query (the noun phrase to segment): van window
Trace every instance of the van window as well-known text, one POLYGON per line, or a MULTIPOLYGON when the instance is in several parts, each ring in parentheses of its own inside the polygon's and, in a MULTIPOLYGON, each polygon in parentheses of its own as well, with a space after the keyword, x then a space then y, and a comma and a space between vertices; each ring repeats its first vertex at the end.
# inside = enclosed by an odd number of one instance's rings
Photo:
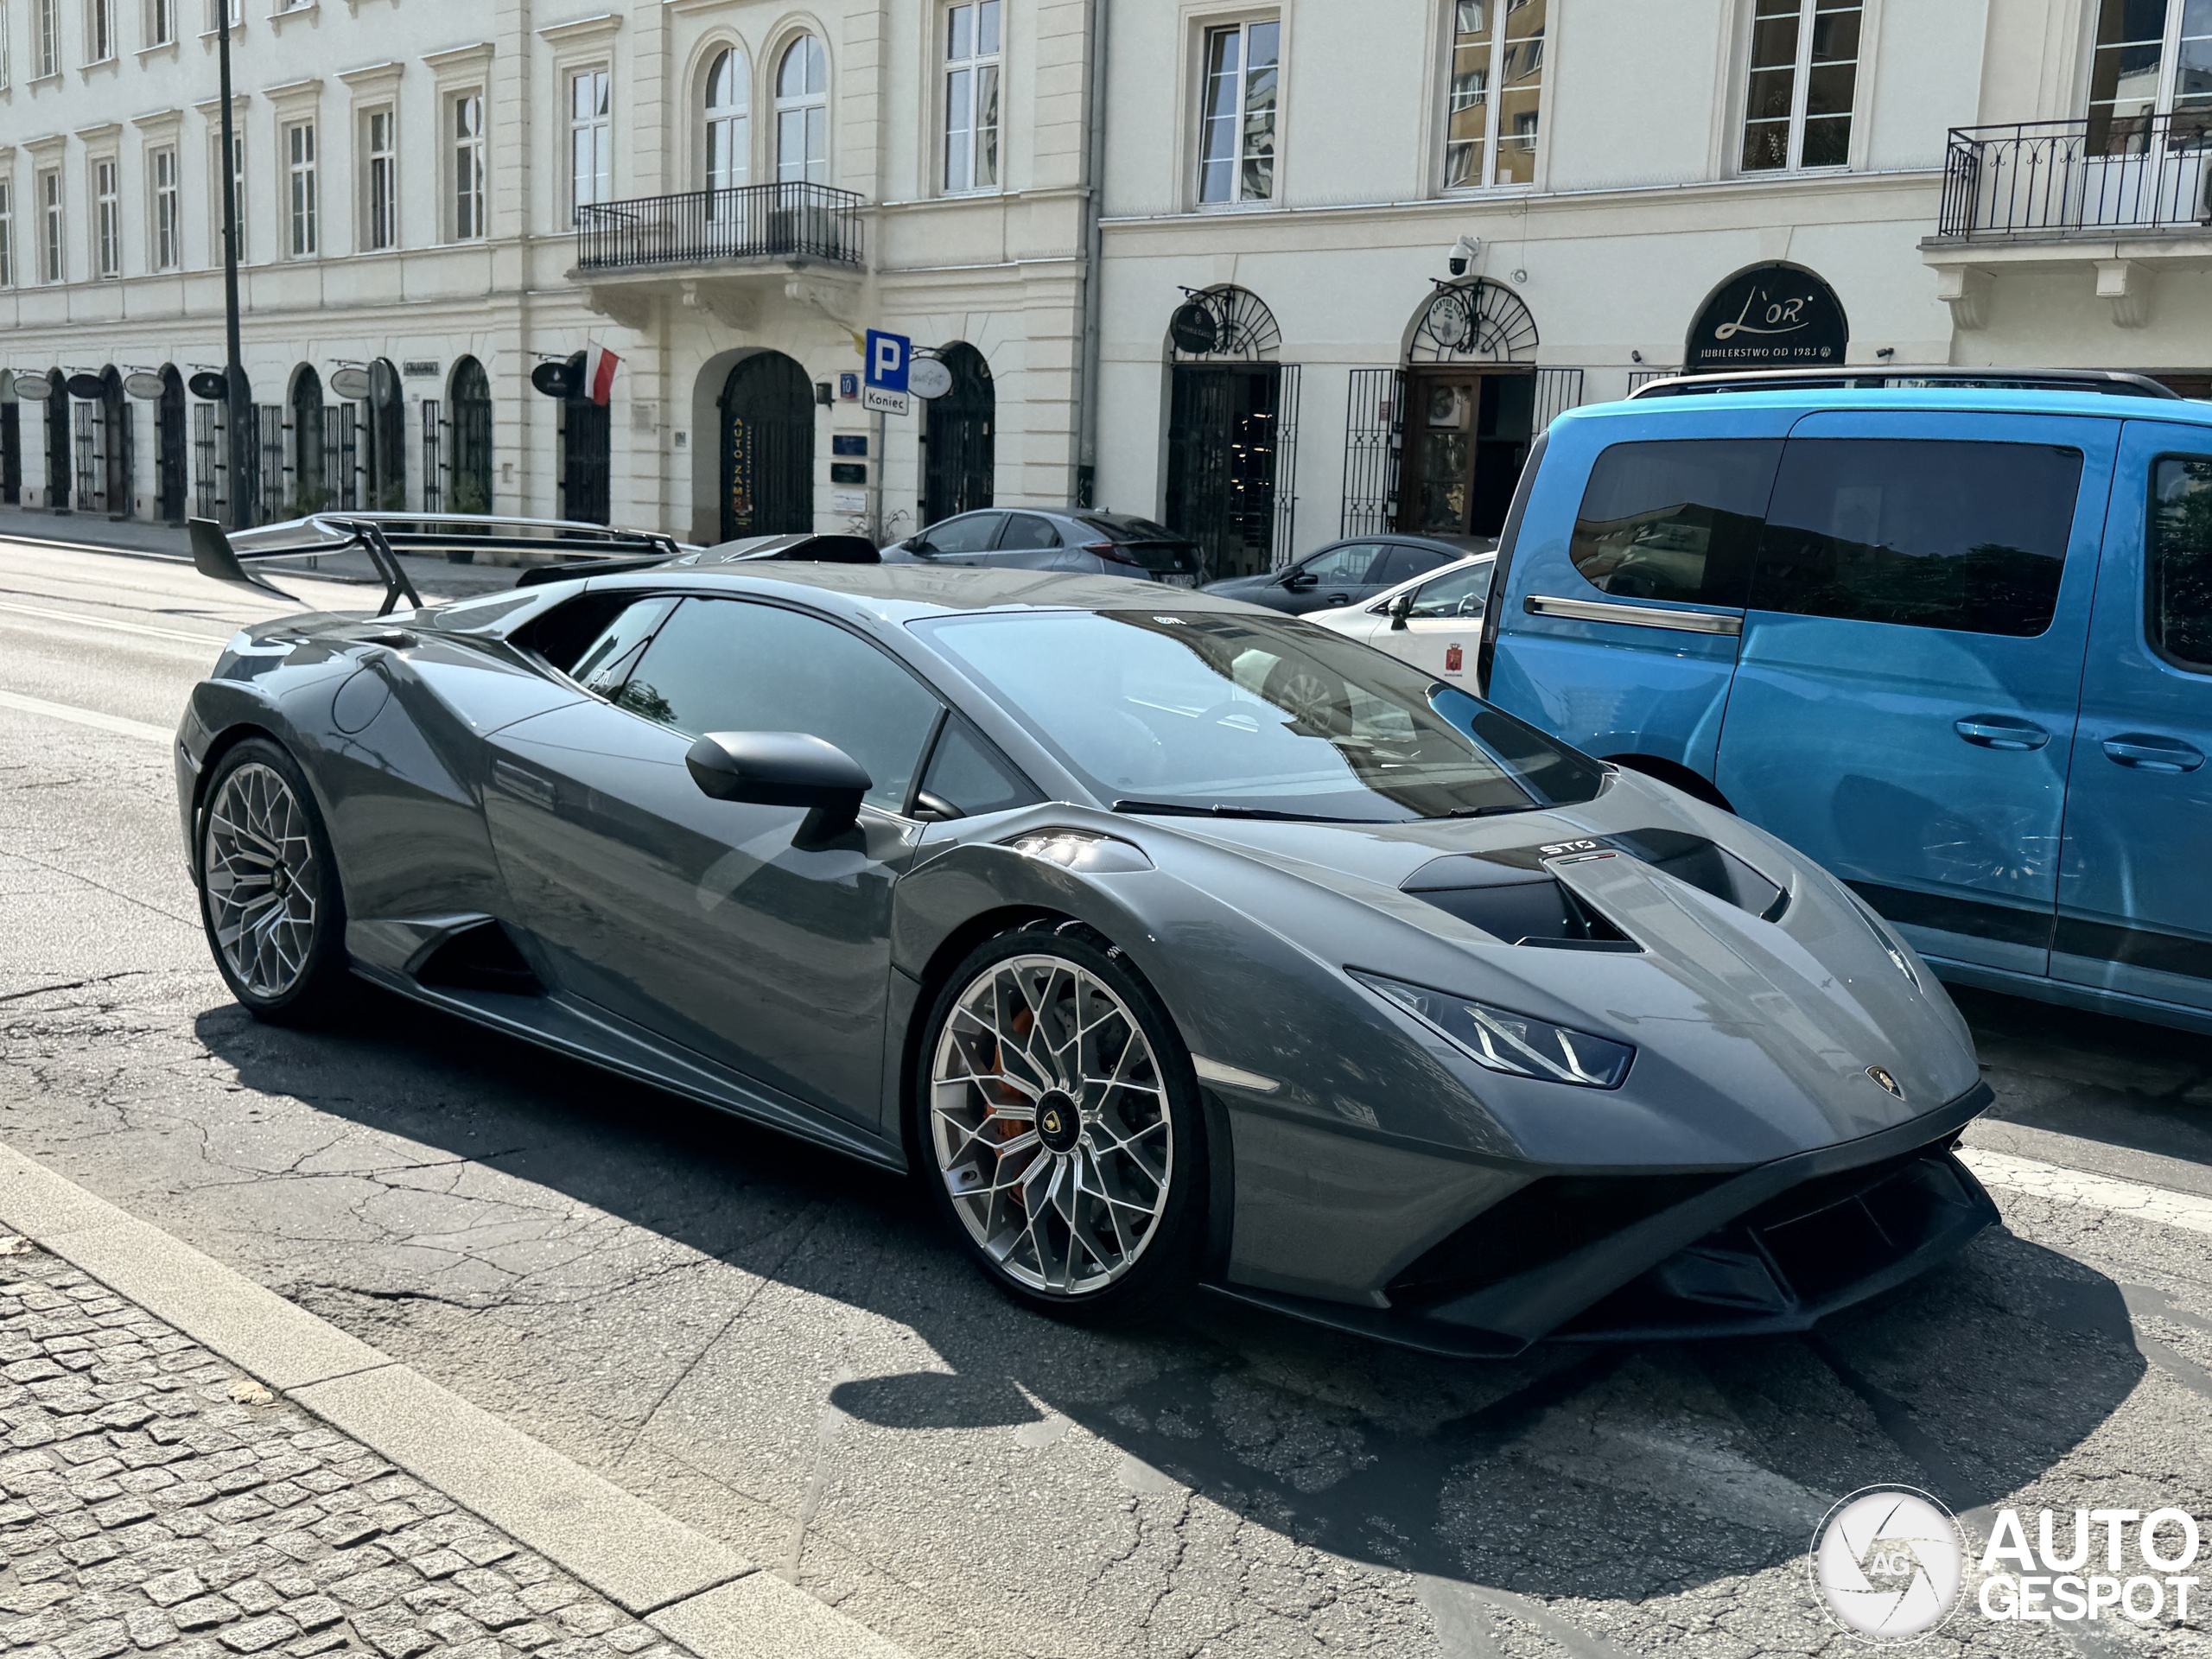
POLYGON ((1745 603, 1751 563, 1783 447, 1781 440, 1681 440, 1618 444, 1603 450, 1593 466, 1571 542, 1570 555, 1578 570, 1601 591, 1622 597, 1740 607, 1745 603))
POLYGON ((2046 445, 1904 440, 1790 440, 1782 460, 1760 543, 1751 602, 1756 609, 2024 638, 2043 632, 2052 620, 2083 464, 2078 450, 2046 445))
POLYGON ((2156 463, 2149 529, 2146 583, 2148 637, 2154 649, 2178 666, 2212 672, 2212 457, 2166 457, 2156 463))

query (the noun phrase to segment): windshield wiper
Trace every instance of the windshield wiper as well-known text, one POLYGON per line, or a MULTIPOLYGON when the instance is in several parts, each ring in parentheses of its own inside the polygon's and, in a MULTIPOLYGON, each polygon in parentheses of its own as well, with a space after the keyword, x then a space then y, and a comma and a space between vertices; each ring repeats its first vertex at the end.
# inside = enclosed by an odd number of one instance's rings
POLYGON ((1354 818, 1218 804, 1210 805, 1116 799, 1110 809, 1116 813, 1247 819, 1288 822, 1346 823, 1380 823, 1395 821, 1354 818))
POLYGON ((1476 818, 1542 810, 1542 804, 1531 800, 1525 803, 1504 803, 1452 810, 1441 815, 1447 818, 1476 818))

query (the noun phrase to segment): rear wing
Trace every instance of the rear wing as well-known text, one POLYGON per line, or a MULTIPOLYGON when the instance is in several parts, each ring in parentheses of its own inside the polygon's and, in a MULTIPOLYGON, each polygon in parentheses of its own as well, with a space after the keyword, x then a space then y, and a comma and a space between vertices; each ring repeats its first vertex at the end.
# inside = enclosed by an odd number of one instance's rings
POLYGON ((194 518, 188 523, 195 569, 205 576, 300 602, 248 567, 247 561, 308 557, 357 550, 365 555, 386 590, 378 616, 391 614, 403 597, 418 608, 423 602, 398 557, 399 554, 505 554, 514 563, 528 565, 537 581, 564 579, 575 565, 601 569, 645 568, 678 556, 689 550, 668 536, 574 521, 499 518, 487 515, 326 512, 227 535, 213 519, 194 518))

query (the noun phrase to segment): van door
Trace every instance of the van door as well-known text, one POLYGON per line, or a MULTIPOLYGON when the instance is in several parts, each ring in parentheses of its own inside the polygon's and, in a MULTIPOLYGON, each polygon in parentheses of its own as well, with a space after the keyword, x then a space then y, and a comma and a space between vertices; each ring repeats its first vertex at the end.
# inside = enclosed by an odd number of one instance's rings
POLYGON ((2068 798, 2052 974, 2055 978, 2198 1008, 2212 1008, 2212 429, 2132 421, 2124 425, 2083 681, 2078 748, 2068 798))
POLYGON ((2040 976, 2048 973, 2068 772, 2074 746, 2081 671, 2119 422, 2033 415, 1821 412, 1799 421, 1785 446, 1756 556, 1735 679, 1721 732, 1716 782, 1740 814, 1831 868, 1931 957, 2040 976))

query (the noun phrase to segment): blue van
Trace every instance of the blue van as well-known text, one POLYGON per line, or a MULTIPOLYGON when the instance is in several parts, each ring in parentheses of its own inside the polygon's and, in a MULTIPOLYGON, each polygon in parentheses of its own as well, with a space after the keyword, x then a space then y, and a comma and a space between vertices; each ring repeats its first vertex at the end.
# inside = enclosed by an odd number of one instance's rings
POLYGON ((1800 386, 1595 405, 1559 417, 1529 459, 1501 543, 1478 668, 1489 698, 1592 753, 1655 775, 1733 810, 1828 866, 1902 931, 1944 979, 2212 1032, 2212 404, 2075 391, 2018 391, 1964 385, 1865 391, 1800 386))

